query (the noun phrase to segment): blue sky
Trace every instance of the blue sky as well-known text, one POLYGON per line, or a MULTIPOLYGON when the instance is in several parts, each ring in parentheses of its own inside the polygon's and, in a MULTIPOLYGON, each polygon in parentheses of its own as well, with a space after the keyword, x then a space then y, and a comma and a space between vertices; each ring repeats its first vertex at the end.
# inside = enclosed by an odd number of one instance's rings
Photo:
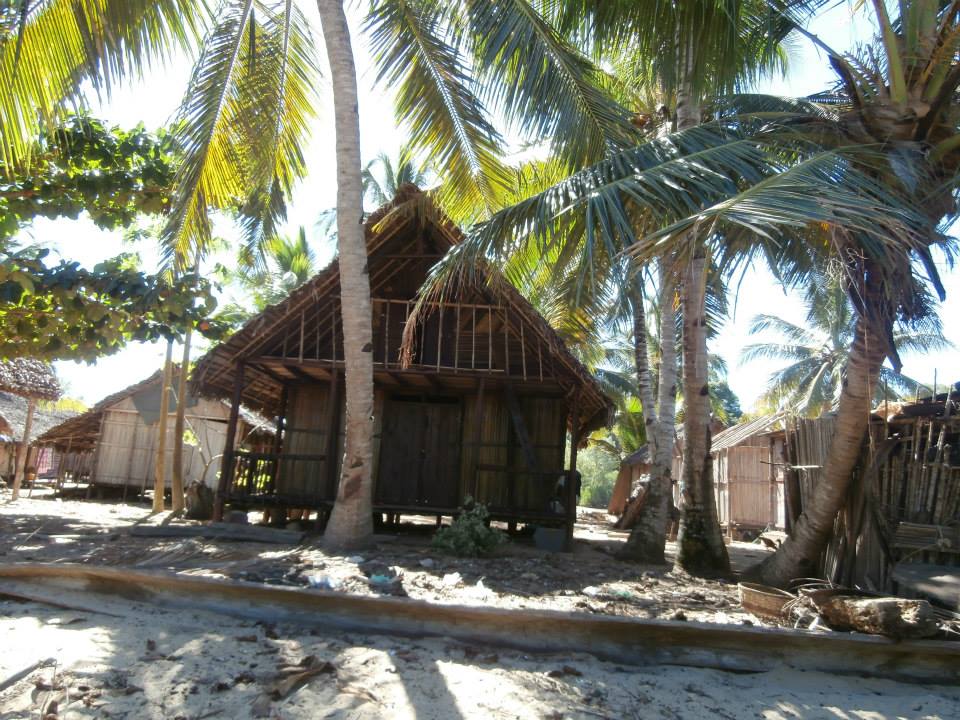
MULTIPOLYGON (((724 357, 730 369, 729 382, 745 409, 751 406, 777 364, 765 361, 742 366, 738 363, 741 347, 753 341, 747 330, 751 317, 757 313, 777 314, 802 326, 805 316, 797 295, 783 291, 763 268, 754 268, 744 276, 736 298, 735 313, 710 349, 724 357)), ((116 91, 109 101, 93 109, 96 114, 123 127, 143 122, 149 129, 164 125, 173 116, 189 77, 190 66, 184 59, 148 77, 141 85, 116 91)), ((95 365, 70 362, 57 363, 57 370, 71 395, 91 404, 106 395, 144 378, 162 365, 163 349, 159 344, 133 344, 114 356, 100 359, 95 365)), ((317 255, 323 261, 332 256, 332 249, 313 228, 320 210, 334 205, 335 193, 332 118, 324 107, 307 154, 310 175, 298 189, 289 210, 289 228, 305 225, 312 234, 317 255)), ((404 132, 394 124, 391 97, 381 88, 375 88, 375 77, 356 17, 352 21, 360 80, 360 109, 363 152, 367 160, 383 150, 392 156, 403 141, 404 132)), ((83 218, 76 221, 39 221, 28 231, 33 240, 59 249, 63 255, 89 265, 125 250, 119 233, 105 233, 83 218)), ((834 81, 825 58, 806 40, 796 40, 789 73, 785 78, 770 79, 757 87, 758 91, 800 96, 826 89, 834 81)), ((845 2, 817 19, 810 29, 835 49, 845 50, 871 36, 872 27, 862 14, 854 16, 845 2)), ((904 356, 904 373, 930 384, 936 370, 941 381, 960 379, 955 351, 919 357, 904 356)), ((941 267, 949 297, 942 308, 942 318, 960 317, 960 273, 941 267)), ((960 347, 960 327, 945 320, 946 336, 960 347)), ((148 266, 156 257, 154 248, 137 246, 148 266)), ((317 13, 312 3, 303 3, 309 18, 317 13)), ((329 89, 324 92, 325 102, 329 102, 329 89)), ((231 228, 223 227, 220 232, 227 235, 231 228)))

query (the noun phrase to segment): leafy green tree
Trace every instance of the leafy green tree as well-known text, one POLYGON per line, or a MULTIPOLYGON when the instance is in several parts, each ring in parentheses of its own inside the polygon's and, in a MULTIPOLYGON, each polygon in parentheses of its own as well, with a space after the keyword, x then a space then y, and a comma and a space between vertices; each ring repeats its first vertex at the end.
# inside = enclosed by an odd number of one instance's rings
POLYGON ((210 283, 204 280, 177 280, 144 274, 130 256, 120 256, 88 270, 66 259, 51 263, 50 253, 42 248, 18 246, 14 236, 37 218, 75 218, 84 213, 104 230, 125 227, 142 214, 160 215, 168 209, 176 154, 168 132, 148 133, 141 127, 126 131, 85 115, 72 115, 50 130, 45 130, 31 147, 32 161, 29 171, 0 167, 0 325, 3 329, 0 356, 90 360, 116 351, 132 340, 148 341, 180 334, 187 326, 200 323, 205 334, 216 338, 222 328, 205 320, 215 305, 210 283))

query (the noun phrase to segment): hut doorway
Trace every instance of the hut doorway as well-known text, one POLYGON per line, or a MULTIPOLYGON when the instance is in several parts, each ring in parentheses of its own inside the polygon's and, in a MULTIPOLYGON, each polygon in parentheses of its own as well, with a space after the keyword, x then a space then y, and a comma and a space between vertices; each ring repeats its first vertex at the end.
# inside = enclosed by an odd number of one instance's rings
POLYGON ((389 409, 384 415, 381 442, 376 500, 377 504, 404 507, 456 508, 459 502, 460 456, 460 444, 462 409, 458 398, 427 398, 420 396, 396 396, 389 399, 389 409))

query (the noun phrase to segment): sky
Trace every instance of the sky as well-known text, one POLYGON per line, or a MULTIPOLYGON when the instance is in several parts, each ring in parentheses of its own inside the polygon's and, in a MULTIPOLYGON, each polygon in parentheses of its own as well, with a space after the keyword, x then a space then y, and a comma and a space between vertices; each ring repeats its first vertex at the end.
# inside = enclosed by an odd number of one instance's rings
MULTIPOLYGON (((778 367, 773 361, 756 361, 740 366, 739 357, 744 345, 763 339, 748 335, 749 320, 757 313, 775 314, 802 326, 806 320, 798 293, 784 291, 764 268, 751 268, 740 282, 732 315, 709 349, 727 360, 730 386, 748 410, 763 390, 768 375, 778 367)), ((306 228, 322 265, 332 256, 334 250, 315 227, 319 212, 335 205, 335 162, 329 87, 324 87, 321 113, 306 155, 309 175, 296 191, 289 208, 287 224, 291 231, 302 224, 306 228)), ((136 86, 118 89, 105 102, 92 104, 94 114, 122 127, 131 127, 142 121, 149 130, 164 126, 174 115, 188 81, 190 67, 185 58, 149 75, 136 86)), ((135 343, 113 356, 103 357, 94 364, 61 361, 55 365, 69 395, 91 404, 105 396, 136 382, 162 367, 164 345, 135 343)), ((366 162, 382 151, 394 156, 404 139, 403 129, 396 127, 390 93, 375 83, 375 73, 355 10, 350 18, 359 76, 362 151, 366 162)), ((36 221, 23 240, 38 242, 88 266, 119 253, 136 249, 142 255, 146 268, 156 261, 156 250, 141 243, 134 247, 122 245, 122 233, 101 231, 86 218, 76 220, 36 221)), ((762 81, 757 91, 802 97, 828 88, 833 80, 825 57, 806 40, 796 40, 787 77, 762 81)), ((841 4, 815 20, 809 29, 833 48, 843 51, 870 37, 873 29, 862 14, 852 15, 848 5, 841 4)), ((956 351, 904 356, 904 374, 930 384, 936 372, 941 382, 960 380, 956 351)), ((948 299, 941 307, 946 337, 960 348, 960 326, 948 320, 960 316, 960 271, 950 271, 940 262, 948 299)), ((311 2, 302 4, 309 18, 317 13, 311 2)), ((201 343, 192 355, 197 358, 205 349, 201 343)), ((220 234, 230 235, 231 227, 219 227, 220 234)))

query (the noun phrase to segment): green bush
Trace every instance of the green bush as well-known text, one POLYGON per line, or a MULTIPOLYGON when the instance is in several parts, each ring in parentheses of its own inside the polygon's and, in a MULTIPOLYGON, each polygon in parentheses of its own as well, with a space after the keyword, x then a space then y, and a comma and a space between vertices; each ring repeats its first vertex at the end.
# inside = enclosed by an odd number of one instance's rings
POLYGON ((474 502, 472 498, 468 496, 465 501, 460 513, 450 526, 440 529, 435 535, 432 542, 433 547, 463 557, 475 557, 492 553, 497 547, 507 541, 507 535, 501 531, 487 526, 489 514, 484 504, 474 502))

